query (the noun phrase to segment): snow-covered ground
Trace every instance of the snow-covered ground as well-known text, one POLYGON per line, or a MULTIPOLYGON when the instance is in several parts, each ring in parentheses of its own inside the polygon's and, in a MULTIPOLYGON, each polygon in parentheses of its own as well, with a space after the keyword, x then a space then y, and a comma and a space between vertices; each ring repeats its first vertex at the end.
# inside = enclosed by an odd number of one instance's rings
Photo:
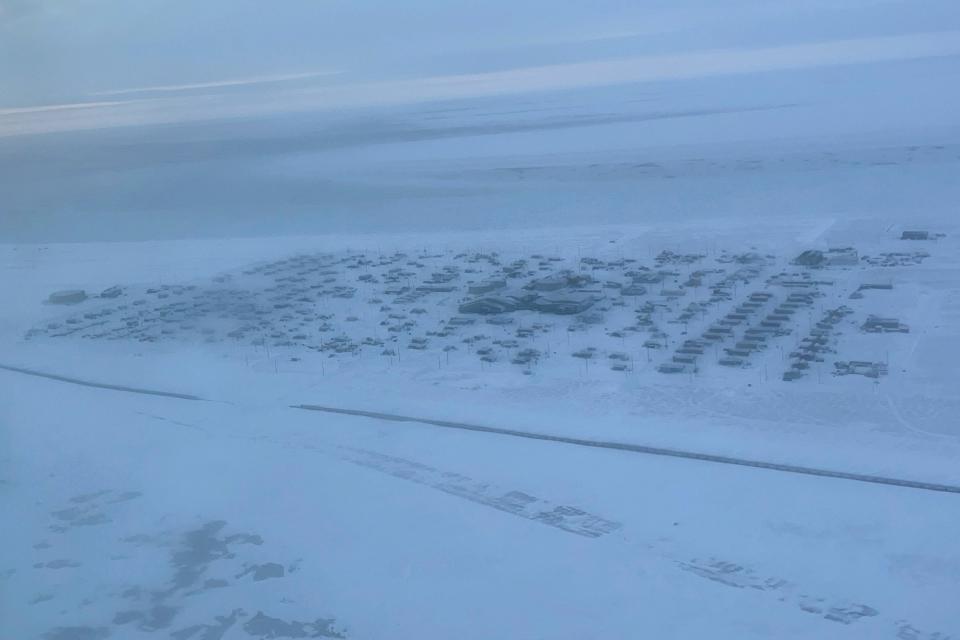
POLYGON ((651 638, 939 640, 960 639, 960 138, 960 17, 955 0, 655 1, 525 2, 108 1, 0 2, 0 640, 231 640, 342 637, 358 640, 631 640, 651 638))
POLYGON ((473 637, 660 637, 947 638, 960 632, 956 611, 960 556, 953 525, 960 516, 958 494, 882 485, 443 428, 431 424, 302 411, 301 404, 394 414, 589 440, 601 440, 958 487, 960 393, 950 379, 960 356, 958 230, 955 222, 811 217, 756 225, 726 221, 489 232, 2 246, 3 366, 68 378, 58 380, 3 368, 4 512, 17 514, 3 545, 4 633, 16 638, 473 637), (568 315, 551 306, 492 314, 466 312, 470 301, 504 293, 589 302, 589 308, 568 315), (734 367, 719 362, 778 311, 783 315, 734 367), (879 376, 835 375, 835 361, 874 362, 879 376), (83 288, 91 297, 71 306, 49 303, 51 292, 83 288), (870 315, 896 319, 906 331, 864 332, 870 315), (818 250, 835 263, 810 267, 793 263, 806 250, 818 250), (682 374, 660 371, 677 355, 694 357, 682 374), (802 370, 795 367, 802 346, 819 345, 802 370), (849 308, 836 324, 818 325, 830 309, 849 308), (901 240, 902 231, 929 230, 930 240, 901 240), (201 400, 136 393, 136 389, 191 395, 201 400), (128 386, 135 392, 74 383, 128 386), (723 325, 732 333, 704 339, 723 325))

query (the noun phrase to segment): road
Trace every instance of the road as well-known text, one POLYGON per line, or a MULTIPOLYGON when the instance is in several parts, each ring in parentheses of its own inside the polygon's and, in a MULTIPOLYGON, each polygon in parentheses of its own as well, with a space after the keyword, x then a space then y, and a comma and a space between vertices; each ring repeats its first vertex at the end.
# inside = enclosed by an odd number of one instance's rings
MULTIPOLYGON (((811 467, 675 449, 620 442, 589 439, 487 426, 476 424, 354 409, 310 404, 297 404, 289 408, 367 418, 393 422, 409 422, 438 427, 559 443, 563 444, 693 460, 712 463, 741 466, 774 471, 893 486, 912 489, 960 494, 960 486, 811 467)), ((0 370, 45 378, 55 381, 108 390, 165 397, 184 400, 201 401, 206 399, 190 394, 147 389, 97 382, 9 365, 0 364, 0 370)))
POLYGON ((513 430, 466 423, 317 405, 301 404, 291 408, 399 422, 412 422, 445 428, 457 429, 498 435, 547 441, 579 446, 609 449, 651 455, 664 456, 792 473, 925 490, 960 494, 960 486, 925 482, 883 476, 864 474, 778 463, 689 451, 618 442, 586 439, 541 433, 513 430))

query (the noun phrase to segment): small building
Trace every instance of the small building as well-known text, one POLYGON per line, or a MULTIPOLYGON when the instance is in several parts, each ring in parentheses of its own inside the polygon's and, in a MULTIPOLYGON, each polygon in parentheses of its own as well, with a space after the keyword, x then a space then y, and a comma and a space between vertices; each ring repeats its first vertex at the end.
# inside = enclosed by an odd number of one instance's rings
POLYGON ((830 266, 856 266, 859 262, 859 256, 857 250, 851 247, 845 247, 843 248, 832 248, 828 250, 825 256, 826 263, 830 266))
POLYGON ((576 274, 568 271, 564 271, 559 273, 552 275, 530 282, 525 288, 531 290, 541 292, 550 292, 557 291, 564 288, 572 288, 581 287, 593 281, 590 277, 576 274))
POLYGON ((489 280, 481 282, 468 286, 468 293, 475 295, 479 295, 489 293, 504 288, 506 285, 506 280, 496 279, 494 280, 489 280))
POLYGON ((826 259, 823 252, 818 250, 805 250, 793 260, 793 264, 800 266, 815 267, 823 266, 826 261, 826 259))
POLYGON ((634 282, 621 288, 619 293, 623 296, 635 297, 645 295, 647 292, 647 288, 641 284, 634 282))
POLYGON ((665 274, 662 272, 641 272, 633 275, 634 283, 647 284, 656 284, 662 282, 665 274))
POLYGON ((465 302, 459 306, 459 313, 476 314, 497 314, 511 312, 520 309, 522 305, 522 301, 519 297, 507 295, 499 295, 497 296, 486 296, 465 302))
POLYGON ((859 375, 870 378, 877 379, 883 375, 887 375, 888 371, 887 364, 880 362, 852 361, 839 361, 834 363, 835 367, 835 375, 859 375))
MULTIPOLYGON (((456 290, 455 286, 433 283, 426 283, 416 288, 416 291, 423 293, 448 293, 456 290)), ((346 292, 335 294, 335 297, 352 297, 352 292, 347 296, 346 292)))
POLYGON ((526 305, 531 309, 545 313, 564 315, 576 314, 589 309, 598 299, 593 295, 588 293, 576 292, 562 293, 558 292, 550 295, 537 296, 526 305))
POLYGON ((909 327, 898 320, 893 318, 886 318, 870 315, 861 327, 862 331, 873 333, 885 333, 892 332, 909 333, 909 327))
POLYGON ((692 365, 674 362, 666 362, 659 365, 657 369, 660 373, 672 374, 687 373, 696 373, 696 367, 692 365))
POLYGON ((931 236, 928 231, 918 230, 903 230, 900 240, 929 240, 931 236))

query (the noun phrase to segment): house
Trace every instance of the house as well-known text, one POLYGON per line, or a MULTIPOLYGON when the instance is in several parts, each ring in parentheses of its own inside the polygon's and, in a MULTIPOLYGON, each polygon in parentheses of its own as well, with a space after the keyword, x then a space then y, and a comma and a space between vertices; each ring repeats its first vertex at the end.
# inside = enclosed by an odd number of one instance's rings
POLYGON ((880 362, 850 361, 840 361, 834 363, 835 367, 835 375, 861 375, 870 378, 876 379, 883 375, 887 375, 888 371, 887 364, 880 362))
POLYGON ((553 314, 564 315, 577 314, 590 308, 600 298, 591 292, 573 291, 558 291, 541 295, 533 294, 510 294, 488 295, 465 302, 459 306, 459 312, 466 314, 498 314, 521 310, 530 310, 553 314))
POLYGON ((481 282, 468 286, 468 293, 475 295, 486 294, 503 288, 507 285, 505 280, 495 279, 497 280, 489 280, 481 282))
POLYGON ((620 291, 621 295, 626 296, 633 296, 633 297, 645 295, 647 291, 646 287, 636 282, 630 284, 621 288, 620 291))
POLYGON ((494 296, 486 296, 465 302, 459 306, 459 312, 464 313, 485 314, 483 315, 505 313, 515 311, 522 308, 522 300, 520 297, 511 295, 498 295, 494 296))
POLYGON ((662 272, 638 272, 633 275, 633 279, 634 283, 645 284, 656 284, 662 282, 664 279, 665 274, 662 272))
POLYGON ((909 327, 898 320, 893 318, 886 318, 870 315, 861 327, 862 331, 873 333, 881 333, 894 332, 909 333, 909 327))
POLYGON ((564 288, 579 287, 589 284, 593 280, 589 277, 576 274, 569 271, 564 271, 530 282, 525 288, 531 290, 541 292, 548 292, 557 291, 564 288))
POLYGON ((818 250, 805 250, 793 260, 793 264, 800 266, 815 267, 823 266, 826 261, 826 259, 823 252, 818 250))
POLYGON ((673 374, 680 373, 695 373, 696 369, 695 365, 673 362, 665 362, 658 366, 657 370, 661 373, 673 374))
POLYGON ((559 293, 549 294, 551 295, 536 296, 526 304, 527 308, 546 313, 566 315, 579 313, 588 309, 596 302, 597 298, 589 293, 577 292, 559 293))
POLYGON ((856 266, 859 262, 859 256, 857 250, 851 247, 846 247, 842 248, 830 248, 825 255, 826 263, 830 266, 856 266))

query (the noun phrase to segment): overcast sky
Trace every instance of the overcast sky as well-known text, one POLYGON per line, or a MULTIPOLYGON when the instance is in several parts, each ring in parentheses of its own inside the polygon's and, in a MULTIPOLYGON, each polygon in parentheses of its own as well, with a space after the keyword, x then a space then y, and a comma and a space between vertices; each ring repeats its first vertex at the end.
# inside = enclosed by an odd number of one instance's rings
POLYGON ((0 0, 0 132, 5 134, 181 120, 473 96, 678 78, 960 54, 960 8, 955 0, 812 0, 783 3, 765 0, 593 1, 589 2, 425 0, 396 1, 288 0, 281 2, 243 0, 0 0))

